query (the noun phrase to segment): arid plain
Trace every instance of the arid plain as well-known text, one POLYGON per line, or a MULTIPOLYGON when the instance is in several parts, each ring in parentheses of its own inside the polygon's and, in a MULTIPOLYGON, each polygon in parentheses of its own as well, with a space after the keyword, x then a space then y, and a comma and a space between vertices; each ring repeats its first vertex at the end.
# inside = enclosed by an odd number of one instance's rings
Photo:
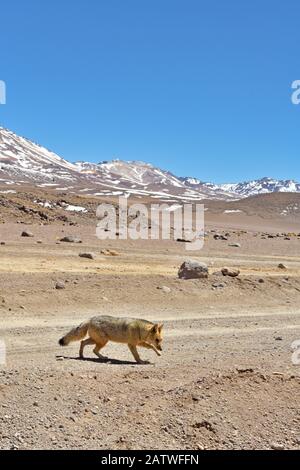
MULTIPOLYGON (((205 246, 201 251, 188 252, 184 243, 173 241, 98 240, 96 236, 95 200, 80 202, 90 209, 88 214, 71 214, 66 218, 45 209, 39 211, 33 201, 42 196, 34 192, 3 197, 1 207, 0 248, 0 336, 7 349, 7 364, 0 366, 0 449, 77 449, 81 448, 100 449, 293 449, 300 448, 300 366, 292 363, 292 343, 300 338, 300 219, 279 216, 277 208, 288 206, 288 195, 252 198, 238 203, 231 201, 229 210, 242 212, 225 212, 227 203, 207 202, 205 246), (140 350, 141 356, 151 361, 150 365, 135 365, 127 346, 110 343, 103 352, 110 360, 101 363, 87 346, 85 360, 78 360, 79 342, 62 349, 56 342, 68 329, 97 314, 138 317, 164 323, 165 334, 162 357, 158 358, 152 351, 140 350), (208 279, 183 280, 178 278, 178 270, 183 261, 190 258, 206 263, 209 269, 208 279), (223 276, 220 270, 225 267, 241 271, 238 277, 223 276), (79 237, 83 243, 68 243, 59 241, 66 236, 79 237), (93 253, 93 259, 80 258, 82 252, 93 253), (34 236, 22 237, 22 232, 28 230, 34 236), (24 210, 19 202, 26 197, 24 210)), ((68 203, 78 204, 78 198, 68 198, 68 203)))

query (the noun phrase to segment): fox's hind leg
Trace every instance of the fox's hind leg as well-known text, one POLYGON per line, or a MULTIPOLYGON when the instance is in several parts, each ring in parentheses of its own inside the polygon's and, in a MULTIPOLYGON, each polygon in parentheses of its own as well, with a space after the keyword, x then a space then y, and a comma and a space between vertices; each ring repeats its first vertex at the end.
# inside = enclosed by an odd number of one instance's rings
POLYGON ((100 343, 98 341, 93 351, 98 358, 102 360, 107 360, 107 358, 106 357, 101 355, 99 351, 106 345, 108 341, 104 341, 100 343))
POLYGON ((136 346, 131 344, 128 344, 128 346, 135 359, 138 364, 149 364, 149 362, 147 361, 143 361, 140 357, 137 350, 136 346))
POLYGON ((95 344, 95 341, 93 339, 89 338, 83 341, 81 341, 81 343, 79 353, 80 358, 84 358, 83 353, 85 346, 95 344))

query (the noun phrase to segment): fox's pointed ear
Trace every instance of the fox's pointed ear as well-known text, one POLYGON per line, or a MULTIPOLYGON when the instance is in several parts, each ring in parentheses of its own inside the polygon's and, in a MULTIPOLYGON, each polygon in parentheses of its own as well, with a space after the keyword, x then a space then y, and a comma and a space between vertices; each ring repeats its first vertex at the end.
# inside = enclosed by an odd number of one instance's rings
POLYGON ((162 328, 163 330, 164 324, 162 323, 158 325, 158 331, 161 332, 162 328))
POLYGON ((160 325, 157 324, 153 325, 152 330, 153 333, 157 333, 159 330, 159 326, 160 325))

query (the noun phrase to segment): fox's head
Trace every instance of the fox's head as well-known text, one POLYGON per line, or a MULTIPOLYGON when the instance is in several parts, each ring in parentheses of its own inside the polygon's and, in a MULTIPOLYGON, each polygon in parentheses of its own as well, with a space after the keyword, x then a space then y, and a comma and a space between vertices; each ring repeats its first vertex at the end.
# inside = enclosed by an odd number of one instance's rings
POLYGON ((148 340, 155 346, 157 350, 162 351, 162 347, 161 344, 163 339, 163 335, 162 331, 163 327, 163 324, 155 324, 152 328, 150 332, 149 338, 148 340))

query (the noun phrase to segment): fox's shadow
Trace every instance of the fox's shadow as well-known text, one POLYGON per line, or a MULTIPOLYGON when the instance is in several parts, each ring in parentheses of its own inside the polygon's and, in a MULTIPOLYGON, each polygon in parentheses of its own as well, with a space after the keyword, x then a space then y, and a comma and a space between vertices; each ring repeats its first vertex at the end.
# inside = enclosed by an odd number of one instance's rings
MULTIPOLYGON (((103 360, 96 358, 89 357, 81 358, 80 357, 60 356, 65 360, 87 361, 100 364, 117 365, 134 365, 138 366, 144 364, 138 364, 134 361, 122 360, 108 358, 104 360, 103 360)), ((147 364, 145 365, 151 365, 149 364, 151 363, 147 364)))

